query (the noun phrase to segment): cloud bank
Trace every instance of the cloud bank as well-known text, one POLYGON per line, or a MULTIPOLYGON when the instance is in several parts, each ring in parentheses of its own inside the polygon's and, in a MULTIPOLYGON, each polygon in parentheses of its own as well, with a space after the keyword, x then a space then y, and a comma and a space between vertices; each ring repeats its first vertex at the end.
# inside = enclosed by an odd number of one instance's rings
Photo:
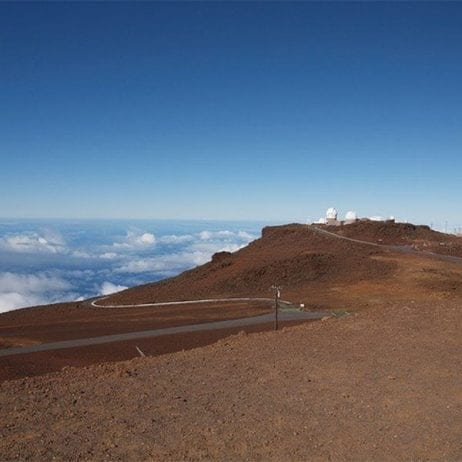
POLYGON ((117 285, 107 281, 105 281, 101 286, 100 291, 100 295, 106 296, 126 289, 128 288, 127 286, 117 285))
POLYGON ((66 297, 73 286, 67 281, 60 277, 46 274, 19 274, 8 272, 2 272, 0 275, 0 312, 4 312, 8 310, 58 301, 62 297, 66 297))
POLYGON ((41 233, 33 232, 8 235, 0 238, 0 250, 21 253, 54 253, 52 254, 62 253, 66 251, 65 241, 59 233, 48 231, 41 233))
POLYGON ((208 228, 198 229, 198 223, 186 224, 178 222, 171 226, 154 224, 150 227, 134 226, 122 223, 112 223, 102 227, 100 223, 84 223, 77 226, 68 224, 56 225, 56 229, 27 223, 21 227, 21 223, 8 224, 0 222, 0 312, 23 307, 86 298, 99 295, 105 296, 132 286, 156 281, 165 277, 173 276, 185 270, 208 262, 215 252, 238 250, 257 237, 260 227, 254 230, 228 227, 221 227, 216 223, 208 228))

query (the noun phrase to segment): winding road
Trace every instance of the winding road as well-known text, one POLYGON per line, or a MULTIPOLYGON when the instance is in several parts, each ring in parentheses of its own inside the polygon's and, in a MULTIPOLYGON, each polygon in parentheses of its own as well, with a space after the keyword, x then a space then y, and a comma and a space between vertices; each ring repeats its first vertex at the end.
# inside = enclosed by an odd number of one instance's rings
MULTIPOLYGON (((17 347, 0 350, 0 357, 6 356, 87 346, 137 339, 183 333, 187 333, 248 326, 272 322, 274 318, 274 313, 267 314, 251 317, 189 325, 101 336, 48 343, 22 347, 17 347)), ((320 234, 365 245, 382 248, 386 250, 417 255, 455 263, 462 264, 462 258, 425 251, 419 251, 408 245, 388 245, 346 237, 320 228, 312 225, 311 230, 320 234)), ((109 297, 108 296, 86 301, 94 308, 133 308, 214 303, 251 302, 257 301, 270 302, 274 299, 266 298, 253 298, 249 297, 174 301, 124 305, 103 305, 99 303, 109 297)), ((327 312, 304 312, 293 308, 291 302, 280 300, 281 305, 280 314, 280 321, 298 321, 319 319, 332 314, 327 312)))
MULTIPOLYGON (((21 347, 8 348, 0 350, 0 357, 22 354, 56 350, 102 344, 137 339, 152 337, 156 337, 181 333, 188 333, 249 326, 273 322, 274 318, 274 313, 268 313, 266 314, 252 317, 188 325, 118 334, 54 342, 21 347)), ((279 317, 280 321, 299 321, 319 319, 332 314, 327 312, 305 312, 292 308, 289 302, 284 301, 280 301, 281 305, 279 312, 279 317)), ((257 298, 240 298, 236 299, 217 299, 197 300, 193 302, 198 304, 214 302, 233 301, 270 301, 273 299, 257 298)), ((190 301, 181 301, 179 302, 170 302, 136 305, 116 305, 112 307, 134 307, 176 305, 193 303, 190 301)), ((98 299, 90 303, 94 306, 99 307, 96 302, 102 299, 98 299)), ((109 306, 102 306, 108 309, 109 306)))
MULTIPOLYGON (((101 305, 97 303, 103 300, 109 298, 109 296, 105 296, 107 297, 102 297, 90 302, 90 305, 97 308, 132 308, 164 306, 181 305, 197 304, 212 303, 233 302, 252 301, 262 301, 269 302, 273 301, 273 298, 252 298, 248 297, 240 298, 222 298, 208 299, 192 300, 180 301, 158 302, 139 304, 110 305, 101 305)), ((280 300, 280 303, 288 305, 291 305, 292 303, 288 301, 280 300)))
POLYGON ((311 226, 311 229, 315 232, 335 238, 345 240, 356 243, 376 247, 395 252, 411 254, 423 257, 431 258, 439 260, 458 264, 462 264, 462 257, 458 257, 449 255, 438 254, 433 252, 421 250, 417 250, 410 245, 397 245, 381 244, 373 242, 356 239, 345 236, 322 229, 316 226, 311 226))

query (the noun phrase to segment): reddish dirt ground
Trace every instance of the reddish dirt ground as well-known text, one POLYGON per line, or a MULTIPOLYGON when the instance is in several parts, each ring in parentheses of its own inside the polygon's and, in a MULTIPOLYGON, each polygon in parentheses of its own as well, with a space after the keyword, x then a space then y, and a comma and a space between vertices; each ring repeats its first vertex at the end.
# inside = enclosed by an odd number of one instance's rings
POLYGON ((45 308, 32 308, 8 312, 0 315, 0 348, 4 348, 65 340, 139 331, 233 319, 255 316, 270 312, 272 308, 270 302, 227 302, 168 306, 132 308, 95 308, 86 303, 72 303, 60 304, 45 308))
MULTIPOLYGON (((56 372, 66 367, 82 367, 105 362, 114 362, 132 359, 138 357, 137 346, 147 356, 155 356, 204 346, 240 332, 250 333, 268 331, 273 329, 273 323, 266 323, 261 325, 245 326, 237 328, 220 329, 212 331, 197 332, 168 335, 152 338, 147 338, 74 348, 10 356, 0 357, 0 381, 10 380, 56 372)), ((296 325, 302 322, 280 322, 281 327, 296 325)))
MULTIPOLYGON (((283 296, 291 301, 308 305, 326 305, 331 308, 355 310, 390 298, 396 300, 396 291, 389 288, 404 285, 412 297, 428 298, 444 296, 449 285, 462 282, 462 264, 440 262, 424 256, 402 254, 321 234, 309 226, 296 224, 264 228, 261 238, 235 253, 231 254, 225 252, 215 255, 211 262, 172 278, 153 284, 149 284, 129 289, 113 295, 103 302, 109 304, 142 303, 183 299, 195 299, 216 297, 257 296, 268 297, 269 287, 276 282, 283 287, 283 296), (366 283, 370 286, 373 294, 380 293, 381 297, 365 297, 363 286, 358 294, 355 285, 366 283), (431 267, 435 270, 435 286, 427 289, 426 283, 431 267)), ((353 229, 347 233, 352 237, 367 240, 373 236, 382 236, 383 243, 408 244, 422 238, 440 239, 441 235, 452 241, 462 242, 462 238, 446 235, 411 225, 391 224, 377 224, 371 223, 344 226, 342 230, 353 229), (405 239, 398 239, 401 234, 405 239)), ((402 299, 408 298, 405 292, 402 299)))
POLYGON ((355 223, 343 226, 332 226, 320 227, 332 232, 347 237, 381 244, 394 245, 412 245, 415 249, 435 252, 444 255, 450 255, 462 257, 462 237, 435 231, 428 226, 422 225, 415 225, 408 223, 374 222, 360 222, 355 223))
POLYGON ((348 317, 292 327, 281 331, 231 337, 205 347, 172 354, 80 369, 67 369, 57 374, 1 383, 2 423, 0 430, 0 452, 5 460, 215 460, 313 461, 336 460, 417 460, 456 461, 462 459, 462 379, 460 368, 462 311, 460 303, 448 301, 417 303, 389 304, 356 313, 348 317))
MULTIPOLYGON (((133 303, 235 296, 269 296, 268 288, 276 281, 283 286, 283 297, 311 308, 349 310, 350 316, 286 328, 278 332, 262 332, 222 338, 243 329, 186 334, 3 358, 0 363, 0 404, 3 412, 0 428, 0 459, 13 460, 279 460, 462 460, 462 379, 459 366, 462 348, 462 264, 417 255, 397 253, 320 234, 303 225, 264 228, 262 239, 233 254, 219 253, 209 263, 168 280, 131 289, 109 297, 107 304, 133 303), (151 357, 87 366, 96 362, 129 359, 136 355, 136 345, 151 357), (18 380, 8 380, 26 375, 36 375, 18 380), (49 375, 37 376, 50 371, 60 371, 49 375)), ((171 307, 155 312, 150 309, 94 309, 85 304, 65 304, 10 312, 0 316, 0 331, 5 345, 146 329, 151 327, 252 315, 268 306, 204 307, 171 307)), ((397 244, 396 239, 411 245, 429 241, 435 248, 453 256, 459 242, 422 227, 374 229, 361 224, 350 237, 358 239, 381 239, 383 243, 397 244)), ((271 326, 253 326, 248 332, 267 329, 271 326)))

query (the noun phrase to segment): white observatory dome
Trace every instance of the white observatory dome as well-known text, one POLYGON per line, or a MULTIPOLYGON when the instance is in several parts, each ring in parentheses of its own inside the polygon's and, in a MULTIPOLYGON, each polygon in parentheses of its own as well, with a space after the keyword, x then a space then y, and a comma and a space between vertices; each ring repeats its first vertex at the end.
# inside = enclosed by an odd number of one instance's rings
POLYGON ((353 211, 348 211, 345 216, 345 221, 356 221, 357 219, 357 213, 353 211))
POLYGON ((338 214, 336 209, 332 207, 326 211, 326 219, 336 220, 338 214))

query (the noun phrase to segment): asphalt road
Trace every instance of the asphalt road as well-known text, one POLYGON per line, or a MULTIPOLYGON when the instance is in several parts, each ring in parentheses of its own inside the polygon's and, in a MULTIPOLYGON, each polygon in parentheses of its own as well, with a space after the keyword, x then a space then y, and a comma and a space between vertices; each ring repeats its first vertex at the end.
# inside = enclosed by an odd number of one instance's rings
MULTIPOLYGON (((173 334, 205 331, 262 324, 274 321, 274 313, 267 314, 253 317, 189 325, 127 333, 110 335, 48 343, 29 346, 4 349, 0 350, 0 357, 29 353, 55 350, 109 343, 142 338, 156 337, 173 334)), ((294 321, 313 320, 320 319, 331 314, 327 312, 304 312, 293 309, 288 309, 282 307, 279 312, 279 321, 294 321)))
POLYGON ((373 242, 360 240, 344 236, 319 228, 315 226, 311 226, 313 231, 335 238, 349 241, 361 244, 366 245, 377 247, 387 250, 396 252, 403 253, 411 254, 420 256, 454 263, 458 264, 462 264, 462 258, 454 256, 448 255, 439 254, 432 252, 420 250, 417 250, 410 245, 391 245, 375 243, 373 242))

